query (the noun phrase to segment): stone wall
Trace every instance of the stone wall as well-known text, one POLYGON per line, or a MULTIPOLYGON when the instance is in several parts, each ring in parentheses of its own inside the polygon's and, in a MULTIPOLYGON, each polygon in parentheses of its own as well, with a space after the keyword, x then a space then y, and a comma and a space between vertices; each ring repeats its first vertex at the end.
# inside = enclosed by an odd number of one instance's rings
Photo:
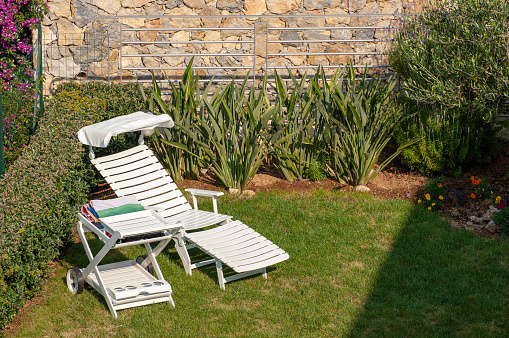
MULTIPOLYGON (((381 16, 404 10, 415 9, 415 5, 399 0, 107 0, 48 0, 50 11, 42 23, 47 90, 57 79, 74 78, 103 78, 118 79, 121 75, 125 79, 138 78, 148 72, 124 70, 120 75, 119 68, 164 67, 170 75, 179 76, 192 55, 203 53, 222 54, 208 57, 197 57, 193 64, 198 67, 217 67, 217 69, 199 70, 199 74, 205 77, 222 73, 241 76, 248 70, 229 71, 223 67, 240 67, 255 64, 254 70, 260 75, 266 65, 270 69, 274 67, 317 65, 334 66, 347 64, 350 57, 357 65, 378 65, 386 63, 383 55, 355 55, 359 52, 385 52, 386 46, 382 42, 300 43, 278 43, 278 41, 315 40, 362 40, 383 39, 387 37, 387 30, 380 28, 390 25, 390 16, 381 16), (240 28, 251 26, 258 21, 266 21, 269 27, 287 28, 294 27, 365 27, 361 29, 280 30, 256 37, 257 48, 255 53, 252 46, 241 41, 253 40, 252 32, 242 32, 240 28), (122 33, 122 41, 161 41, 161 44, 123 44, 120 51, 119 24, 124 28, 219 28, 215 30, 191 31, 182 30, 162 31, 141 30, 122 33), (163 43, 167 41, 191 42, 200 41, 225 41, 221 44, 163 43), (164 15, 207 16, 200 18, 177 18, 159 17, 164 15), (329 55, 301 55, 320 52, 341 53, 329 55), (311 18, 288 17, 288 15, 317 15, 311 18), (227 53, 247 54, 246 56, 228 57, 227 53), (120 63, 119 55, 141 55, 138 57, 124 57, 120 63), (381 15, 359 17, 348 14, 381 15), (286 55, 268 57, 267 53, 286 55), (220 28, 240 27, 233 31, 220 28), (190 54, 173 58, 172 54, 190 54), (143 56, 143 54, 154 54, 166 56, 143 56), (247 15, 266 16, 261 18, 247 15)), ((302 73, 308 69, 294 70, 302 73)))

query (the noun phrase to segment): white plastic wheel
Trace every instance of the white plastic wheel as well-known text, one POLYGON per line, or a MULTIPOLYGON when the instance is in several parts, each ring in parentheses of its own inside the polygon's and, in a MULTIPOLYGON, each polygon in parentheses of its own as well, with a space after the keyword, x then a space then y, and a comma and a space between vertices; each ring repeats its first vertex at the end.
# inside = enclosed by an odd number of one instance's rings
POLYGON ((80 294, 83 292, 84 286, 84 279, 80 269, 75 267, 68 270, 66 278, 68 289, 74 294, 80 294))

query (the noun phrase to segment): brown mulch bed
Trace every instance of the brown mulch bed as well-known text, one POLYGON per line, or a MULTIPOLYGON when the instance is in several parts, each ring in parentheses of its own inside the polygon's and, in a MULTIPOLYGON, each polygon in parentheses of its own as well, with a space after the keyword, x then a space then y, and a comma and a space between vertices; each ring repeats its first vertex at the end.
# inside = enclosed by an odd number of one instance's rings
MULTIPOLYGON (((469 196, 475 189, 471 181, 471 176, 489 182, 495 194, 500 195, 504 201, 509 201, 509 144, 497 159, 488 165, 480 165, 465 169, 458 177, 444 176, 444 184, 448 191, 443 201, 443 205, 438 212, 445 218, 450 220, 451 226, 461 228, 472 229, 467 223, 471 216, 481 217, 493 202, 485 199, 473 199, 469 196)), ((396 161, 393 166, 381 172, 369 186, 370 190, 368 193, 385 199, 396 199, 416 201, 424 196, 424 184, 432 178, 406 170, 396 161)), ((331 179, 314 182, 307 180, 289 182, 280 177, 275 168, 264 166, 248 185, 248 189, 257 192, 271 190, 277 190, 287 192, 304 192, 316 189, 351 191, 351 187, 331 179)), ((181 186, 213 190, 220 190, 220 185, 214 177, 206 174, 196 180, 184 180, 181 186)), ((472 230, 481 236, 491 238, 500 236, 498 231, 486 231, 481 229, 472 230)))

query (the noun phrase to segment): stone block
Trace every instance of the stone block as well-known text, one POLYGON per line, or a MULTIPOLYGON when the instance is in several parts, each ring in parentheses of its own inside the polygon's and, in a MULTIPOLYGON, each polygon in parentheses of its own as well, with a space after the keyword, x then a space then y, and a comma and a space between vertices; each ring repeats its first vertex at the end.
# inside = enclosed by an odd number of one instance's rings
MULTIPOLYGON (((338 4, 339 5, 337 0, 303 0, 303 6, 306 10, 310 11, 315 10, 322 10, 324 9, 338 7, 338 4)), ((343 5, 344 1, 339 1, 339 3, 343 5)))
MULTIPOLYGON (((237 50, 241 49, 241 44, 239 43, 223 43, 223 48, 225 48, 228 50, 233 50, 233 49, 237 50)), ((239 41, 239 37, 235 36, 230 36, 223 40, 226 41, 239 41)))
POLYGON ((161 15, 162 11, 162 10, 161 6, 160 6, 155 3, 150 3, 143 7, 144 11, 144 14, 148 16, 157 16, 161 15))
MULTIPOLYGON (((286 21, 287 25, 287 27, 321 27, 325 26, 325 18, 317 15, 318 16, 310 17, 293 17, 283 18, 283 21, 286 21)), ((290 14, 299 14, 301 13, 297 13, 293 12, 290 14)))
POLYGON ((354 31, 354 36, 359 40, 372 40, 374 37, 375 29, 359 29, 354 31))
POLYGON ((330 31, 328 30, 305 30, 303 34, 303 39, 306 40, 330 40, 330 31))
POLYGON ((139 37, 140 41, 147 41, 151 42, 156 41, 157 35, 158 37, 158 32, 156 31, 140 31, 139 33, 139 37))
MULTIPOLYGON (((202 22, 199 18, 173 18, 169 20, 161 20, 165 23, 161 23, 164 27, 183 28, 191 28, 200 27, 202 22)), ((165 12, 160 14, 177 15, 182 15, 197 16, 196 11, 184 6, 184 7, 180 8, 176 8, 172 10, 165 10, 165 12)))
MULTIPOLYGON (((222 19, 220 18, 202 18, 201 20, 203 28, 204 27, 209 28, 220 27, 221 25, 222 19)), ((211 6, 205 6, 200 12, 199 14, 202 15, 207 16, 216 15, 220 15, 220 11, 216 8, 211 6)))
POLYGON ((85 2, 96 7, 105 11, 106 13, 114 15, 122 8, 121 0, 110 0, 106 1, 102 0, 85 0, 85 2))
MULTIPOLYGON (((218 53, 220 53, 223 47, 223 43, 206 43, 205 42, 204 47, 208 52, 213 54, 218 53)), ((208 31, 205 35, 204 39, 202 40, 207 41, 221 41, 221 35, 219 31, 208 31)))
POLYGON ((348 8, 350 13, 356 12, 360 10, 366 6, 366 0, 349 0, 349 4, 348 8))
POLYGON ((86 64, 90 62, 97 62, 102 60, 108 56, 108 52, 107 47, 89 46, 83 46, 75 47, 71 46, 69 49, 76 64, 86 64))
POLYGON ((310 55, 312 56, 308 56, 308 64, 317 66, 320 65, 324 66, 329 65, 329 61, 326 56, 320 55, 310 55))
POLYGON ((145 25, 145 19, 143 18, 120 18, 119 17, 118 22, 123 24, 129 27, 134 28, 143 28, 145 25))
POLYGON ((150 69, 161 67, 161 61, 157 59, 159 58, 148 56, 146 57, 142 57, 142 62, 144 66, 150 69))
POLYGON ((83 0, 73 0, 71 9, 72 17, 77 27, 83 28, 94 20, 97 16, 97 8, 88 4, 83 0))
MULTIPOLYGON (((189 41, 190 39, 190 35, 188 31, 178 31, 171 36, 170 36, 169 40, 172 41, 189 41)), ((186 47, 186 44, 173 43, 170 45, 177 48, 182 47, 186 47)))
POLYGON ((350 23, 350 17, 347 16, 348 14, 347 10, 343 8, 337 7, 338 8, 325 9, 324 14, 327 15, 336 15, 336 17, 327 17, 326 16, 325 21, 328 26, 336 26, 341 25, 339 26, 349 25, 350 23))
POLYGON ((60 49, 56 41, 53 41, 52 43, 45 45, 46 56, 50 59, 53 60, 57 60, 61 58, 62 58, 63 55, 61 54, 60 49))
POLYGON ((183 0, 184 4, 189 7, 195 9, 201 9, 205 7, 205 1, 203 0, 183 0))
POLYGON ((104 59, 104 60, 97 62, 92 63, 88 66, 93 75, 97 76, 98 77, 106 77, 109 75, 113 75, 118 72, 119 67, 118 66, 118 62, 113 61, 115 60, 110 60, 104 59))
MULTIPOLYGON (((279 37, 280 41, 297 41, 302 40, 302 38, 297 30, 286 30, 281 32, 279 37)), ((283 42, 283 44, 287 46, 298 47, 302 45, 302 43, 296 42, 283 42)))
POLYGON ((220 27, 231 28, 239 28, 236 30, 221 31, 221 38, 224 39, 229 36, 237 36, 239 37, 247 34, 250 30, 247 24, 244 20, 237 18, 225 18, 222 22, 220 27))
POLYGON ((57 29, 58 33, 57 36, 58 44, 61 46, 70 46, 68 45, 78 46, 82 45, 84 36, 82 30, 70 21, 66 19, 62 19, 57 22, 57 29))
POLYGON ((272 1, 267 1, 266 6, 268 11, 273 14, 286 14, 292 10, 292 1, 290 0, 270 0, 272 1))
POLYGON ((223 10, 227 11, 231 13, 237 13, 239 12, 243 9, 244 5, 244 0, 218 0, 216 4, 216 6, 219 10, 223 10))
MULTIPOLYGON (((364 17, 360 17, 352 18, 351 23, 352 26, 372 26, 377 24, 385 18, 381 16, 366 16, 364 17)), ((370 3, 356 13, 360 14, 377 15, 382 14, 380 6, 378 3, 370 3)))
POLYGON ((80 65, 75 63, 72 57, 65 57, 58 60, 54 60, 48 59, 47 62, 47 68, 48 72, 51 76, 65 78, 74 78, 79 72, 80 74, 81 69, 80 65))
MULTIPOLYGON (((305 63, 306 57, 305 55, 293 55, 289 56, 285 56, 285 58, 289 60, 293 65, 298 66, 302 65, 305 63)), ((294 47, 289 46, 287 49, 287 51, 289 54, 293 54, 302 53, 302 50, 299 49, 294 47)))
POLYGON ((334 40, 351 40, 353 37, 353 33, 351 29, 338 29, 334 30, 331 30, 331 39, 334 40))
POLYGON ((122 68, 133 68, 144 67, 142 61, 141 55, 141 51, 133 46, 123 46, 122 49, 122 58, 121 60, 122 68), (135 56, 127 56, 125 55, 137 55, 135 56))
POLYGON ((183 1, 181 0, 168 0, 165 4, 165 8, 170 9, 170 10, 176 8, 176 7, 180 7, 184 5, 183 1))
POLYGON ((67 18, 71 17, 71 4, 70 0, 62 0, 54 1, 56 0, 52 0, 47 2, 51 13, 60 18, 67 18))
POLYGON ((386 14, 394 14, 397 10, 401 11, 403 9, 403 5, 401 0, 391 0, 389 1, 385 1, 380 3, 381 13, 386 14))
POLYGON ((57 40, 57 36, 50 27, 46 26, 42 26, 41 28, 42 34, 42 40, 44 44, 49 44, 56 40, 57 40))
POLYGON ((353 58, 353 54, 349 54, 347 53, 352 53, 354 52, 353 48, 348 45, 344 44, 336 44, 326 48, 325 51, 327 53, 344 53, 346 54, 337 55, 331 54, 333 55, 328 55, 326 56, 329 61, 333 65, 341 66, 348 65, 350 59, 353 58))
POLYGON ((265 1, 255 0, 245 0, 245 4, 244 5, 245 9, 244 14, 247 15, 260 15, 264 14, 267 10, 266 4, 265 1))
MULTIPOLYGON (((184 62, 185 58, 181 56, 167 56, 162 58, 163 60, 167 65, 167 66, 172 67, 182 66, 184 62)), ((173 54, 171 53, 170 53, 168 54, 173 54)))

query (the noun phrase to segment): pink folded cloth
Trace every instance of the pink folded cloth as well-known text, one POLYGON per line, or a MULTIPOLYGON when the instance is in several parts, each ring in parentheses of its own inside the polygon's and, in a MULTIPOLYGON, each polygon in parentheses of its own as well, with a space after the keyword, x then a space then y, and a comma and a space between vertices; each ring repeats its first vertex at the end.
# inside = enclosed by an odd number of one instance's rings
POLYGON ((128 204, 139 204, 139 203, 135 196, 124 196, 126 197, 115 198, 117 199, 103 200, 92 200, 89 202, 93 205, 92 206, 96 212, 102 210, 113 208, 121 206, 128 204))

